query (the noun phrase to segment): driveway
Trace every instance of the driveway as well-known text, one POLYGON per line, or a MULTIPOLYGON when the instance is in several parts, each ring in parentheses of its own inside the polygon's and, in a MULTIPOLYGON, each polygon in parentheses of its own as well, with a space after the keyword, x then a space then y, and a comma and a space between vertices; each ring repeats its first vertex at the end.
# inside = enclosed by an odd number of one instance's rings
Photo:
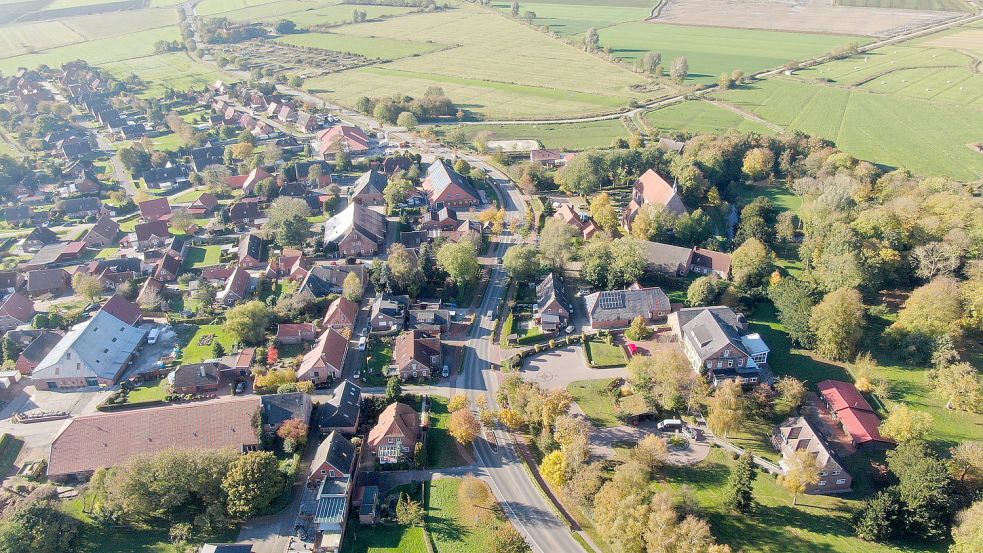
MULTIPOLYGON (((649 434, 655 434, 667 439, 673 434, 655 431, 655 422, 646 422, 637 427, 633 426, 622 426, 599 429, 595 429, 590 435, 590 450, 591 456, 603 459, 615 459, 615 447, 624 444, 636 444, 649 434)), ((669 452, 668 463, 679 466, 696 464, 706 458, 710 451, 710 443, 705 439, 700 443, 688 438, 689 445, 683 450, 669 452)))
POLYGON ((563 348, 559 348, 533 356, 527 359, 522 371, 522 376, 525 380, 537 382, 545 389, 564 389, 573 381, 618 378, 625 378, 629 375, 626 367, 602 369, 595 369, 588 366, 580 345, 572 345, 563 348))

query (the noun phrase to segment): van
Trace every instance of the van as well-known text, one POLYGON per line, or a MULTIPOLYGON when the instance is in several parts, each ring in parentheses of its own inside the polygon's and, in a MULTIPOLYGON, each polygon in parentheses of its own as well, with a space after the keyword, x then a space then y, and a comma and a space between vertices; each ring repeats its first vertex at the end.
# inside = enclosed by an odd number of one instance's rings
POLYGON ((679 419, 665 419, 657 424, 657 430, 665 432, 673 432, 677 431, 682 430, 683 426, 683 422, 679 419))
POLYGON ((358 345, 358 350, 363 352, 366 348, 366 341, 367 341, 365 336, 361 336, 359 340, 358 345))
POLYGON ((149 333, 147 339, 147 344, 155 344, 158 339, 160 332, 160 328, 154 327, 149 333))

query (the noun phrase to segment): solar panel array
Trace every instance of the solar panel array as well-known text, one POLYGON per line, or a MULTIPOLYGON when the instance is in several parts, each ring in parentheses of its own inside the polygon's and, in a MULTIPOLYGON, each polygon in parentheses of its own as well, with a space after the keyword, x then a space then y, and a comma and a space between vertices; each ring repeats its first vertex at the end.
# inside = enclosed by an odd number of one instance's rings
POLYGON ((601 309, 623 309, 625 306, 625 301, 624 294, 618 291, 611 291, 607 292, 602 292, 599 298, 599 302, 601 309))

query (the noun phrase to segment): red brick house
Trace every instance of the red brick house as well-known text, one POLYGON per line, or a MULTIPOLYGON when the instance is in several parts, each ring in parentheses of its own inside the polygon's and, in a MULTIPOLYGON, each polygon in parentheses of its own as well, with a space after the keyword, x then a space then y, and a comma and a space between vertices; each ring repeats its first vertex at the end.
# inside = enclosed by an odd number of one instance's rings
POLYGON ((282 323, 277 325, 276 342, 283 344, 298 344, 304 341, 314 341, 317 337, 317 332, 314 323, 282 323))
POLYGON ((632 199, 623 215, 623 221, 625 228, 630 230, 631 224, 641 207, 645 204, 651 204, 663 207, 669 212, 675 215, 683 215, 687 213, 687 209, 673 184, 671 184, 653 170, 649 169, 639 177, 632 190, 632 199))
POLYGON ((440 340, 419 330, 411 330, 396 337, 393 353, 393 372, 399 376, 402 381, 411 378, 429 378, 432 374, 440 372, 442 361, 440 340))
POLYGON ((813 456, 819 464, 820 469, 818 482, 808 487, 805 493, 810 494, 826 494, 845 493, 851 491, 852 477, 846 470, 842 462, 812 424, 805 417, 791 417, 776 428, 773 438, 783 457, 780 466, 785 470, 787 461, 798 452, 804 451, 813 456))
POLYGON ((372 170, 370 170, 361 175, 352 186, 350 197, 350 201, 366 206, 385 206, 386 203, 384 195, 384 191, 388 184, 388 178, 385 174, 372 170))
POLYGON ((145 221, 149 221, 164 220, 168 219, 171 213, 171 209, 167 197, 163 198, 157 198, 140 202, 139 207, 141 218, 145 221))
POLYGON ((325 316, 322 322, 322 327, 326 329, 331 328, 340 331, 346 328, 352 331, 355 325, 359 309, 358 304, 348 299, 343 296, 339 296, 329 307, 325 316))
POLYGON ((315 385, 327 383, 331 379, 340 377, 349 346, 349 339, 333 329, 327 329, 320 336, 312 349, 303 358, 297 372, 298 379, 312 381, 315 385))
POLYGON ((396 463, 405 458, 411 458, 419 438, 420 428, 419 418, 416 412, 408 405, 397 402, 389 405, 380 415, 378 422, 371 430, 366 442, 370 450, 382 464, 396 463))
POLYGON ((435 230, 452 231, 456 229, 460 224, 457 214, 454 210, 444 206, 441 210, 429 210, 423 215, 419 224, 418 228, 422 230, 435 230))
POLYGON ((200 394, 217 392, 219 386, 220 372, 219 362, 206 362, 179 366, 167 376, 169 386, 173 394, 200 394))
POLYGON ((328 220, 325 224, 325 244, 333 244, 340 256, 363 256, 376 255, 385 242, 387 223, 385 216, 368 208, 356 203, 351 203, 348 207, 328 220))
POLYGON ((428 193, 430 203, 451 207, 467 207, 479 205, 480 198, 478 194, 464 176, 460 175, 444 160, 438 160, 429 166, 426 176, 422 184, 423 189, 428 193))
POLYGON ((93 247, 104 248, 117 243, 116 237, 120 230, 119 224, 107 215, 103 215, 84 236, 82 240, 88 247, 93 247))

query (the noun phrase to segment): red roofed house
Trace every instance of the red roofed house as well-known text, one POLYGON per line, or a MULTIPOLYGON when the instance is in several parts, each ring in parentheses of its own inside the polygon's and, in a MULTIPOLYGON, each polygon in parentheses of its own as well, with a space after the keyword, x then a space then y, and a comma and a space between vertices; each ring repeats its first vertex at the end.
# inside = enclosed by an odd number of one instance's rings
POLYGON ((5 332, 13 329, 21 325, 31 323, 35 314, 34 302, 26 297, 15 291, 5 299, 0 305, 0 331, 5 332))
POLYGON ((78 481, 87 479, 98 469, 123 465, 135 456, 159 453, 170 448, 232 449, 237 452, 258 451, 261 445, 253 423, 262 403, 258 395, 222 400, 78 416, 65 422, 51 444, 47 469, 47 476, 54 481, 78 481))
POLYGON ((208 193, 204 193, 192 203, 188 210, 190 214, 197 216, 208 214, 218 207, 219 203, 217 198, 214 194, 208 193))
POLYGON ((367 439, 367 443, 372 453, 376 455, 380 463, 384 464, 395 463, 403 459, 412 457, 420 432, 418 415, 410 406, 397 402, 389 405, 380 415, 378 422, 371 430, 367 439))
POLYGON ((422 188, 428 193, 430 202, 434 204, 440 203, 448 207, 464 207, 478 205, 479 197, 477 193, 462 175, 458 173, 443 160, 437 160, 428 167, 427 174, 422 184, 422 188))
POLYGON ((298 344, 304 341, 314 341, 317 337, 317 331, 314 323, 282 323, 277 325, 276 342, 284 344, 298 344))
POLYGON ((340 378, 349 344, 349 339, 333 329, 327 329, 319 337, 312 350, 305 354, 297 372, 298 379, 312 381, 315 385, 327 383, 329 379, 340 378))
POLYGON ((396 374, 403 380, 420 377, 428 378, 435 372, 439 372, 442 361, 440 340, 418 330, 411 330, 400 335, 395 341, 393 353, 393 364, 396 374))
POLYGON ((167 220, 172 212, 167 198, 156 198, 139 203, 139 208, 142 218, 146 221, 167 220))
POLYGON ((564 155, 560 152, 556 150, 542 149, 539 149, 530 151, 530 162, 539 163, 546 167, 555 168, 564 165, 566 161, 564 155))
POLYGON ((631 224, 641 207, 646 204, 651 204, 664 207, 671 213, 675 215, 682 215, 687 213, 687 209, 677 192, 675 187, 653 170, 649 169, 639 177, 632 190, 632 199, 625 211, 623 222, 626 228, 630 230, 631 224))
POLYGON ((138 305, 126 299, 118 294, 114 294, 100 309, 114 316, 118 319, 130 325, 135 326, 139 325, 142 320, 142 314, 138 305))
POLYGON ((226 179, 226 183, 233 189, 240 189, 247 194, 251 193, 257 183, 274 176, 261 167, 257 167, 245 175, 230 176, 226 179))
POLYGON ((826 380, 818 383, 817 387, 821 396, 832 414, 839 421, 845 432, 850 435, 853 446, 891 447, 895 442, 882 436, 879 430, 880 420, 876 414, 857 388, 850 383, 831 380, 826 380))
POLYGON ((592 218, 583 216, 573 208, 572 204, 566 203, 558 208, 554 216, 562 220, 569 225, 575 228, 580 235, 586 240, 594 236, 600 229, 592 218))
POLYGON ((370 139, 362 130, 357 127, 346 125, 336 125, 317 134, 317 153, 324 159, 332 158, 341 148, 348 152, 359 153, 367 152, 370 147, 370 139))
POLYGON ((355 325, 359 309, 358 304, 340 295, 329 307, 322 323, 322 327, 326 329, 334 329, 340 331, 345 328, 353 330, 355 325))
POLYGON ((218 298, 226 305, 230 306, 246 299, 251 283, 251 278, 248 272, 241 267, 236 267, 226 282, 225 288, 218 293, 218 298))

